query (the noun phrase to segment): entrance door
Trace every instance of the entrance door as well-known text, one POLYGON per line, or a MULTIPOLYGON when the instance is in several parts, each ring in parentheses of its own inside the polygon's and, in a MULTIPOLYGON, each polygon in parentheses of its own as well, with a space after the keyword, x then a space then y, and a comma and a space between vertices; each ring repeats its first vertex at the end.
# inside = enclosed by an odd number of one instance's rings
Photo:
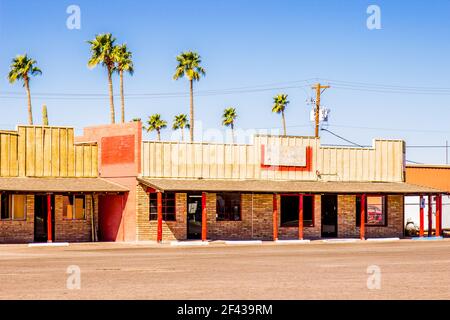
MULTIPOLYGON (((35 198, 34 213, 35 211, 34 228, 34 242, 48 242, 48 230, 47 226, 48 218, 47 220, 48 214, 47 195, 36 195, 35 198)), ((55 226, 54 215, 54 197, 52 194, 51 198, 52 214, 52 239, 54 239, 55 229, 54 224, 55 226)))
POLYGON ((336 238, 338 235, 338 224, 337 201, 337 195, 323 195, 321 200, 322 214, 322 237, 327 238, 336 238))
POLYGON ((187 239, 201 239, 202 227, 202 194, 188 194, 187 199, 187 239))

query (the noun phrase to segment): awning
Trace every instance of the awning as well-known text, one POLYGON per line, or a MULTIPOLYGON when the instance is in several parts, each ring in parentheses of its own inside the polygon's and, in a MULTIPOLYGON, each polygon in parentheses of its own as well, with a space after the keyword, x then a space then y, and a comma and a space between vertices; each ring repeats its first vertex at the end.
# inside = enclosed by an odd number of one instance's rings
POLYGON ((14 177, 10 178, 0 178, 0 191, 29 192, 77 192, 84 192, 121 193, 130 191, 127 188, 120 185, 101 178, 27 178, 14 177))
POLYGON ((240 192, 282 193, 318 193, 341 194, 360 194, 364 193, 371 194, 407 194, 412 195, 446 193, 436 189, 404 183, 376 182, 329 182, 307 181, 286 181, 264 180, 216 180, 194 179, 166 179, 138 178, 139 182, 146 186, 163 192, 168 191, 221 192, 231 191, 240 192))

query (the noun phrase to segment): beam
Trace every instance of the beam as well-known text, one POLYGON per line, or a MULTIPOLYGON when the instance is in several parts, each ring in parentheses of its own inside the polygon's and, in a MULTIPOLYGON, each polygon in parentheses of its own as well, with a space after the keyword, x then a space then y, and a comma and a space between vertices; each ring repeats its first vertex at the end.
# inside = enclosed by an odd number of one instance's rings
POLYGON ((273 197, 273 240, 276 241, 278 240, 278 207, 277 194, 274 194, 273 197))
POLYGON ((47 194, 47 242, 49 243, 53 242, 53 235, 52 216, 52 196, 51 194, 47 194))
POLYGON ((419 233, 420 237, 424 237, 424 199, 423 195, 420 195, 420 205, 419 203, 420 211, 420 231, 419 233))
POLYGON ((441 223, 441 210, 442 212, 441 205, 441 195, 439 194, 440 195, 436 195, 436 230, 435 235, 438 236, 436 237, 441 236, 441 227, 440 229, 441 223))
POLYGON ((360 222, 360 238, 361 240, 365 240, 365 228, 366 204, 366 194, 363 194, 361 197, 361 203, 360 222))
POLYGON ((162 242, 162 219, 163 221, 162 212, 162 194, 161 192, 157 192, 157 242, 160 243, 162 242))
POLYGON ((299 240, 303 240, 304 236, 304 196, 305 195, 301 194, 299 196, 299 240))
POLYGON ((207 215, 206 198, 206 194, 204 191, 202 194, 202 241, 207 241, 207 215))

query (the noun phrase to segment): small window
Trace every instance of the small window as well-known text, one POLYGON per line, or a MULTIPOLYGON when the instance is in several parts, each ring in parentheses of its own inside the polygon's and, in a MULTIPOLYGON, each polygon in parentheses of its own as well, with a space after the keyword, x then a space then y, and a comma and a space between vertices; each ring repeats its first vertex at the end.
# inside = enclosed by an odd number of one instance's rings
MULTIPOLYGON (((299 200, 300 200, 298 195, 281 195, 281 206, 280 210, 281 220, 281 227, 299 227, 299 211, 300 205, 299 200)), ((303 196, 303 223, 304 227, 314 227, 314 196, 303 196)))
POLYGON ((216 196, 216 221, 241 221, 241 194, 237 193, 217 193, 216 196))
POLYGON ((84 220, 86 217, 86 210, 85 206, 86 202, 84 195, 68 195, 63 197, 63 215, 64 219, 71 220, 84 220))
MULTIPOLYGON (((366 225, 373 226, 386 226, 386 211, 387 213, 386 204, 386 196, 368 196, 366 199, 365 217, 365 221, 366 225)), ((356 226, 360 226, 361 222, 361 198, 359 195, 356 199, 356 226)))
POLYGON ((26 220, 26 195, 15 195, 1 194, 0 207, 1 216, 1 220, 26 220))
MULTIPOLYGON (((175 202, 176 194, 174 193, 162 193, 162 213, 164 221, 176 221, 176 200, 175 202)), ((152 220, 157 220, 157 193, 150 193, 150 205, 149 220, 154 221, 152 220)))

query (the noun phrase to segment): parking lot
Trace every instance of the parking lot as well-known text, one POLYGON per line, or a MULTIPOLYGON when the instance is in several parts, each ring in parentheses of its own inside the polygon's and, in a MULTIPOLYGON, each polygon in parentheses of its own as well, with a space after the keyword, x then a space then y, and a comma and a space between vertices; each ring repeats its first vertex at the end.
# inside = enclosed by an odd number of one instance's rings
POLYGON ((394 242, 324 243, 277 245, 270 243, 259 245, 231 245, 215 244, 203 247, 175 247, 168 245, 132 244, 72 244, 68 247, 30 248, 25 245, 0 246, 0 299, 450 299, 450 241, 419 241, 403 240, 394 242), (81 277, 76 278, 79 267, 81 277))

